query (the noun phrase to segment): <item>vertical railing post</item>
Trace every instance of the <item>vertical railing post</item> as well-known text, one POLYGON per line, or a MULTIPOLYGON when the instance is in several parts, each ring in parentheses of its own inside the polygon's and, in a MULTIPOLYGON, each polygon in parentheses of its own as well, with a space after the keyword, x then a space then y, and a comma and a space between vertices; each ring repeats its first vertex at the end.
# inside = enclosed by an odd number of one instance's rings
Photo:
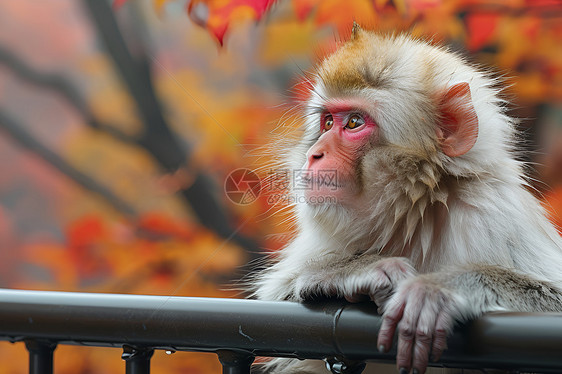
POLYGON ((249 374, 251 366, 255 358, 254 356, 244 352, 240 352, 227 350, 221 350, 217 352, 220 363, 221 362, 223 369, 222 374, 249 374))
POLYGON ((346 360, 336 357, 329 357, 324 360, 326 363, 326 367, 331 373, 336 374, 361 374, 364 370, 367 364, 363 361, 356 361, 346 360))
POLYGON ((55 343, 44 341, 30 340, 26 340, 25 343, 27 349, 29 353, 29 374, 53 374, 53 353, 56 347, 55 343))
POLYGON ((154 349, 137 348, 128 346, 124 346, 123 349, 122 359, 126 361, 126 374, 150 374, 150 360, 154 352, 154 349))

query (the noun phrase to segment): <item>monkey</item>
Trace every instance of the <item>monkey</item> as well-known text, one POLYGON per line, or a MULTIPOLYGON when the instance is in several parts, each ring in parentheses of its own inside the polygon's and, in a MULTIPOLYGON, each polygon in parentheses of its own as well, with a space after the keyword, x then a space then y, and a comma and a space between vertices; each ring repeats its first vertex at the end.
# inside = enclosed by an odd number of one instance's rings
MULTIPOLYGON (((524 174, 524 164, 515 157, 516 121, 507 115, 507 101, 502 98, 499 79, 469 63, 461 56, 433 43, 404 34, 382 35, 354 24, 350 38, 322 61, 313 77, 308 97, 302 105, 302 135, 285 157, 287 167, 295 171, 295 184, 290 192, 300 197, 294 206, 295 236, 254 279, 253 297, 263 300, 284 300, 300 302, 320 297, 344 298, 351 302, 370 300, 376 304, 382 316, 382 324, 376 341, 379 352, 388 351, 397 335, 396 367, 399 373, 423 374, 431 361, 437 361, 447 346, 447 337, 454 325, 493 311, 562 312, 562 240, 546 216, 540 203, 530 191, 530 185, 524 174)), ((321 362, 275 359, 264 368, 271 373, 322 373, 321 362)))

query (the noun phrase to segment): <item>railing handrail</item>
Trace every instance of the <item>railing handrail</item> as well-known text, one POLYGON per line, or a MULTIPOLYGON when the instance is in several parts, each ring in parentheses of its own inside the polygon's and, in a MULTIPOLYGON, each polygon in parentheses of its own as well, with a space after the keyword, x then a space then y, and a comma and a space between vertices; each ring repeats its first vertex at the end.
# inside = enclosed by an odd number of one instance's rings
MULTIPOLYGON (((232 299, 202 298, 11 290, 0 289, 0 339, 12 341, 37 341, 55 344, 77 344, 154 349, 219 352, 231 351, 254 356, 276 356, 321 359, 328 357, 337 357, 354 360, 394 361, 395 351, 384 354, 377 353, 376 339, 381 320, 373 303, 355 304, 336 302, 309 304, 232 299)), ((486 315, 464 326, 457 328, 448 341, 448 347, 438 364, 447 366, 512 369, 548 372, 560 372, 562 368, 562 314, 495 313, 486 315)))

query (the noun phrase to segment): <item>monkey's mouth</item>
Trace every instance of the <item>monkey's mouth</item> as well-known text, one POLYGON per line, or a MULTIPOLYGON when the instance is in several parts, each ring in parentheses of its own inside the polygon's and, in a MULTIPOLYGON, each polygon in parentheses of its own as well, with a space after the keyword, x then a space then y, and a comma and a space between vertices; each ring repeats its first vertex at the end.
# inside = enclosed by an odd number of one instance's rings
POLYGON ((304 188, 308 190, 330 190, 335 191, 344 188, 344 186, 341 182, 336 179, 330 178, 316 178, 302 177, 297 180, 295 187, 298 188, 304 188))
POLYGON ((318 188, 324 188, 322 187, 333 188, 334 190, 345 187, 343 185, 343 184, 335 182, 336 181, 329 181, 317 179, 312 181, 313 185, 318 188))

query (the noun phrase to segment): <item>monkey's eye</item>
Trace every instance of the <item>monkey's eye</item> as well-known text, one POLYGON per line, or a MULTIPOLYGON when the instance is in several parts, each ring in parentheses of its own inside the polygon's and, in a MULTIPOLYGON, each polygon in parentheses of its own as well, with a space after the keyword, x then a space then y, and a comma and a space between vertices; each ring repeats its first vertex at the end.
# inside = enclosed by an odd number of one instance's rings
POLYGON ((355 129, 359 127, 365 123, 362 117, 358 115, 354 114, 349 118, 345 127, 349 129, 355 129))
POLYGON ((322 128, 322 132, 330 130, 333 126, 333 116, 331 115, 327 115, 326 117, 325 115, 324 122, 322 128))

